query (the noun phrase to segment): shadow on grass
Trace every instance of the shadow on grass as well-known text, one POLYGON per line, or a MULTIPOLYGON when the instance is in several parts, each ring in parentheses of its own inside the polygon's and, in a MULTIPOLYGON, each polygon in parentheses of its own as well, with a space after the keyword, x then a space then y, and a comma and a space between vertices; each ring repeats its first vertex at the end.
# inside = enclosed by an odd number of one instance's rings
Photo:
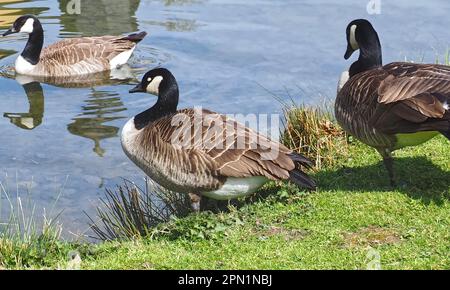
POLYGON ((387 172, 382 161, 376 165, 348 168, 344 168, 337 170, 330 170, 316 173, 315 178, 318 183, 321 190, 367 191, 398 191, 407 195, 412 198, 420 200, 427 205, 433 202, 437 204, 441 204, 445 201, 450 199, 450 172, 443 170, 424 157, 417 157, 413 158, 396 158, 394 164, 397 183, 396 188, 390 187, 387 172))
POLYGON ((298 199, 302 199, 312 193, 311 191, 307 191, 303 188, 299 188, 292 183, 270 182, 256 193, 249 196, 238 199, 234 199, 227 201, 220 201, 214 200, 204 197, 202 199, 203 206, 202 211, 209 211, 216 214, 219 213, 230 213, 230 206, 236 209, 241 209, 244 207, 260 202, 264 202, 268 204, 285 203, 298 199))

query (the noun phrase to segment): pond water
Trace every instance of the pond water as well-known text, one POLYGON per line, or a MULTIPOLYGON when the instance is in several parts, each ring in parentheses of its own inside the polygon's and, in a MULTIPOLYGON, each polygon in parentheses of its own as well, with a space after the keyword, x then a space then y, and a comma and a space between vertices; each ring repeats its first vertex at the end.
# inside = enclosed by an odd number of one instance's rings
MULTIPOLYGON (((43 1, 0 0, 0 29, 6 30, 20 14, 35 14, 41 19, 45 30, 45 43, 49 44, 68 37, 114 34, 123 34, 145 30, 150 34, 138 47, 128 69, 131 79, 92 84, 69 88, 36 82, 23 86, 11 76, 11 65, 26 43, 26 35, 14 35, 0 39, 0 67, 4 77, 0 77, 0 182, 14 199, 17 189, 24 195, 30 189, 32 199, 38 209, 51 208, 57 199, 55 212, 64 210, 60 220, 64 225, 65 233, 83 233, 88 227, 84 211, 92 215, 106 189, 113 187, 124 178, 143 183, 143 173, 126 158, 120 146, 119 133, 127 119, 151 106, 155 99, 149 96, 127 94, 130 87, 145 72, 155 66, 164 66, 172 70, 179 82, 181 93, 181 107, 202 106, 223 113, 281 113, 281 103, 273 98, 274 94, 286 100, 293 98, 299 103, 316 104, 335 97, 336 85, 341 72, 351 64, 342 59, 346 48, 345 31, 346 25, 355 18, 369 18, 381 35, 386 62, 406 59, 433 62, 447 51, 450 39, 450 2, 446 0, 408 1, 381 1, 381 14, 369 15, 366 7, 368 0, 329 1, 319 0, 294 1, 290 0, 80 0, 81 14, 69 14, 67 8, 70 0, 43 1)), ((5 221, 9 205, 2 194, 0 223, 5 221)))

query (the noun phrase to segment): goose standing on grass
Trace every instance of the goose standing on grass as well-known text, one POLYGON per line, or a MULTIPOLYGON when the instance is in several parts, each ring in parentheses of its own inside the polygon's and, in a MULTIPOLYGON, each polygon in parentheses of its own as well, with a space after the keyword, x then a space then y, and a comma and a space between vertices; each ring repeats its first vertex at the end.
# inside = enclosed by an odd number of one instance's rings
POLYGON ((441 65, 415 64, 398 62, 382 66, 382 52, 378 34, 368 20, 355 20, 348 25, 347 30, 348 48, 344 58, 348 60, 355 50, 360 50, 359 58, 342 77, 339 86, 335 109, 336 117, 341 126, 348 132, 364 143, 375 148, 383 157, 385 165, 389 173, 391 185, 395 186, 392 152, 405 147, 419 145, 431 139, 440 133, 450 140, 450 67, 441 65))
POLYGON ((290 180, 299 186, 313 190, 316 186, 313 180, 301 170, 312 167, 311 161, 262 135, 257 133, 222 115, 203 109, 190 109, 178 110, 179 92, 176 80, 172 73, 163 68, 150 70, 143 78, 142 82, 129 92, 132 93, 149 93, 158 96, 158 100, 153 107, 129 120, 123 129, 121 138, 123 148, 127 156, 151 178, 164 187, 172 191, 189 194, 191 198, 193 209, 199 211, 201 195, 217 200, 229 200, 253 194, 270 180, 290 180))
POLYGON ((37 17, 30 15, 25 15, 17 19, 11 28, 2 35, 5 36, 16 33, 25 33, 29 34, 29 39, 24 50, 15 62, 15 67, 16 73, 23 75, 54 77, 58 77, 80 75, 98 73, 115 69, 127 63, 137 45, 147 34, 143 32, 126 36, 108 36, 76 38, 63 40, 58 42, 43 49, 44 37, 44 32, 41 24, 37 17))

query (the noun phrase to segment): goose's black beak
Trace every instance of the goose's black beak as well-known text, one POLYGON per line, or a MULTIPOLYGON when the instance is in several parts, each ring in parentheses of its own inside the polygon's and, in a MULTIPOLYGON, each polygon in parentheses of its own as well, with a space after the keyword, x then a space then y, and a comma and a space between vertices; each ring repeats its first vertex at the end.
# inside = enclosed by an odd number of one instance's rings
POLYGON ((347 50, 344 57, 347 61, 350 57, 351 57, 355 50, 352 48, 350 44, 348 44, 347 50))
POLYGON ((15 28, 12 28, 10 29, 3 34, 3 37, 13 34, 18 33, 13 29, 15 28))
POLYGON ((129 93, 143 93, 147 91, 142 87, 142 84, 138 84, 137 86, 129 91, 129 93))

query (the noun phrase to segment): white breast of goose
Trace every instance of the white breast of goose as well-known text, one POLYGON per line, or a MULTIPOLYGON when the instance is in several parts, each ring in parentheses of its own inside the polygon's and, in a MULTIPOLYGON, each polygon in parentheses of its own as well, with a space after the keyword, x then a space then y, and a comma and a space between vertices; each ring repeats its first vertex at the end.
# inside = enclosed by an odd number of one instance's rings
POLYGON ((134 144, 136 137, 139 133, 139 132, 135 127, 134 122, 134 118, 131 118, 125 125, 122 130, 121 137, 121 142, 123 149, 129 158, 135 154, 135 148, 134 144))
POLYGON ((139 147, 136 141, 139 135, 140 131, 135 128, 134 118, 131 118, 122 129, 121 137, 121 141, 122 147, 127 156, 151 178, 158 182, 155 177, 154 170, 148 170, 148 166, 143 161, 140 157, 141 155, 139 151, 139 147))
POLYGON ((249 178, 228 178, 224 185, 218 190, 210 192, 203 192, 202 195, 217 200, 229 200, 238 198, 250 195, 255 193, 270 180, 265 177, 251 177, 249 178))
POLYGON ((344 71, 341 75, 338 85, 338 87, 337 92, 339 93, 348 81, 349 81, 350 77, 349 71, 344 71))
POLYGON ((36 69, 37 65, 34 65, 29 62, 21 55, 19 55, 15 63, 15 69, 18 74, 22 74, 23 75, 33 73, 36 69))
POLYGON ((171 186, 160 172, 160 168, 156 168, 151 162, 146 162, 142 152, 140 150, 141 148, 138 143, 139 134, 141 131, 136 129, 135 126, 134 118, 131 118, 126 124, 123 128, 121 136, 121 141, 122 147, 125 153, 132 162, 133 162, 142 170, 154 181, 160 185, 170 190, 174 190, 173 186, 171 186))

